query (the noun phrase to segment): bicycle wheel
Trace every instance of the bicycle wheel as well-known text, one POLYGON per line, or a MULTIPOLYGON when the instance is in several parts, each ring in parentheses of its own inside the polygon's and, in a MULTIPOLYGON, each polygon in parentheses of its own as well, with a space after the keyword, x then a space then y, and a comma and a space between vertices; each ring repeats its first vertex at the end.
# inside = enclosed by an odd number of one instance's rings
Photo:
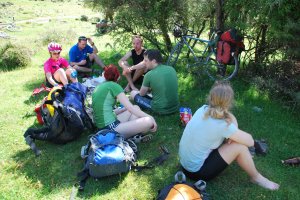
POLYGON ((21 27, 19 27, 13 24, 8 25, 6 28, 8 31, 14 32, 21 31, 21 27))
POLYGON ((222 64, 217 61, 216 56, 215 54, 212 54, 206 58, 205 66, 205 70, 208 76, 213 80, 230 80, 235 76, 237 75, 239 67, 239 63, 238 56, 234 55, 232 56, 230 61, 229 64, 222 64))
POLYGON ((172 50, 169 56, 167 61, 167 65, 174 67, 175 67, 178 60, 179 55, 181 52, 182 46, 183 46, 181 42, 178 42, 174 48, 172 50))

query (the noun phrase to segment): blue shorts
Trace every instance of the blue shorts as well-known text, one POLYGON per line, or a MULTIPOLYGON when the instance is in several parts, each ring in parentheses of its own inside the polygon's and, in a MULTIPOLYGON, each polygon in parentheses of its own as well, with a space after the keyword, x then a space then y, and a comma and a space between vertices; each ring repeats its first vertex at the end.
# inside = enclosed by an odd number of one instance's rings
POLYGON ((117 120, 108 125, 100 129, 99 130, 99 131, 102 130, 106 129, 115 131, 115 128, 121 123, 119 122, 121 121, 117 120))
POLYGON ((142 96, 138 94, 136 96, 135 94, 134 101, 140 108, 145 109, 151 109, 151 104, 152 98, 146 95, 147 96, 142 96))

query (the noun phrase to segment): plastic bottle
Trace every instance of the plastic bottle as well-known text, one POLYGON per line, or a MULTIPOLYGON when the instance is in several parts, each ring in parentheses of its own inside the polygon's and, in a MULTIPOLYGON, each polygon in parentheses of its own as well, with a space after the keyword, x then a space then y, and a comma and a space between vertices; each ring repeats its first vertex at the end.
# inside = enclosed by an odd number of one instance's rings
POLYGON ((77 71, 75 70, 74 69, 71 73, 71 77, 75 79, 76 77, 77 79, 77 71))

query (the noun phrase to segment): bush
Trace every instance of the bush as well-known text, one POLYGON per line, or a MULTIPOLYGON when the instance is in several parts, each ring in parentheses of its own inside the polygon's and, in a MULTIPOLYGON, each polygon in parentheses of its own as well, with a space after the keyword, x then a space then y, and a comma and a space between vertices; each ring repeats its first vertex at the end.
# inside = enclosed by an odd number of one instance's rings
POLYGON ((6 43, 4 46, 0 47, 0 71, 10 71, 19 68, 24 67, 30 64, 31 59, 30 58, 30 50, 23 46, 10 43, 6 43))
POLYGON ((83 21, 88 21, 88 16, 84 15, 81 15, 81 16, 80 20, 83 21))

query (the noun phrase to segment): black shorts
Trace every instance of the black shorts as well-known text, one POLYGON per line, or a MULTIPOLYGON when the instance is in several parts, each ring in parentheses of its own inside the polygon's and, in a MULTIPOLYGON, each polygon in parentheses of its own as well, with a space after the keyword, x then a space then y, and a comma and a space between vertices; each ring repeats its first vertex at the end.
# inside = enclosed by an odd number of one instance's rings
POLYGON ((191 179, 196 180, 203 180, 207 181, 212 179, 222 172, 228 165, 221 156, 217 148, 210 153, 208 157, 205 161, 203 165, 198 172, 190 172, 183 168, 183 171, 185 175, 191 179))
MULTIPOLYGON (((48 80, 46 77, 46 86, 50 88, 54 87, 48 80)), ((52 79, 58 84, 62 84, 62 83, 56 80, 52 74, 52 79)))

